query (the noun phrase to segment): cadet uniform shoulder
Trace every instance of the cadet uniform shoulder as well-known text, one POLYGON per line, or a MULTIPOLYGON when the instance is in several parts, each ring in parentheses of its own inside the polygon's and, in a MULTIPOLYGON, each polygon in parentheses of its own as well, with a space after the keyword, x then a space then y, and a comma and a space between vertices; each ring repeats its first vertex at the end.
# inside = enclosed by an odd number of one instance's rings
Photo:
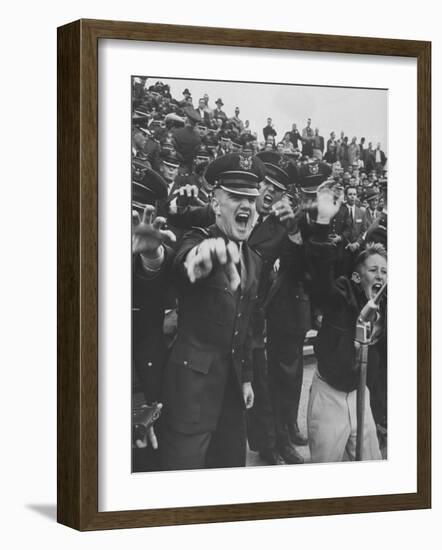
POLYGON ((211 236, 210 233, 207 228, 200 227, 196 226, 192 226, 191 229, 193 231, 201 235, 205 238, 209 238, 211 236))

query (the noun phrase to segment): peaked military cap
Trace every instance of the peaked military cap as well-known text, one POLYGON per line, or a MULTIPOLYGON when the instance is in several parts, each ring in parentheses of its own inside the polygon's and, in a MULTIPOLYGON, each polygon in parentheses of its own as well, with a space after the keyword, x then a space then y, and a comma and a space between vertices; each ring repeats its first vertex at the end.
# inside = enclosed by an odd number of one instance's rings
POLYGON ((308 194, 315 194, 319 185, 328 179, 332 171, 332 167, 325 162, 320 162, 314 161, 303 164, 297 168, 296 178, 296 182, 300 187, 301 191, 308 194))
POLYGON ((289 176, 287 170, 288 163, 281 154, 273 151, 264 151, 257 154, 257 155, 264 163, 266 170, 265 180, 280 189, 286 191, 289 184, 289 176))
POLYGON ((216 188, 220 188, 230 193, 249 196, 259 196, 258 187, 259 182, 264 180, 265 176, 265 167, 263 162, 258 158, 236 153, 230 153, 217 158, 207 168, 205 175, 207 182, 216 188))
POLYGON ((167 198, 168 192, 167 184, 160 174, 149 168, 147 168, 141 181, 141 182, 132 181, 132 206, 137 209, 142 211, 147 204, 153 204, 158 200, 167 198))
POLYGON ((161 150, 160 157, 163 163, 168 166, 173 168, 177 168, 180 164, 178 156, 174 148, 167 145, 162 147, 164 148, 161 150))

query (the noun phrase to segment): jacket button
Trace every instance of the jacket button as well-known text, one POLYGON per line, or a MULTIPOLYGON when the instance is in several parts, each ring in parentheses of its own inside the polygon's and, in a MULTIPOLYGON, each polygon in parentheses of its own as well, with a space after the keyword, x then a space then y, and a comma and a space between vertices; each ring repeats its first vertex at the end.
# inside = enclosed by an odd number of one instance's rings
POLYGON ((237 316, 239 319, 242 315, 241 311, 240 314, 239 312, 237 316))
POLYGON ((148 362, 147 365, 147 367, 152 367, 152 362, 148 362))
POLYGON ((237 329, 234 333, 235 337, 236 336, 240 333, 239 332, 237 329))
POLYGON ((183 363, 186 367, 188 364, 188 363, 185 359, 183 363))

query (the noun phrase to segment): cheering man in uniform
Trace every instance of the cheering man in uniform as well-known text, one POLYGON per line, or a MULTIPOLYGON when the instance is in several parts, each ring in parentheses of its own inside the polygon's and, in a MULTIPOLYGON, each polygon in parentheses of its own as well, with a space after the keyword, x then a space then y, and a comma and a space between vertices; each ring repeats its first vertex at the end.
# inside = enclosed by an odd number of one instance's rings
POLYGON ((256 214, 255 203, 258 192, 258 184, 264 177, 264 167, 261 160, 231 153, 219 158, 208 166, 205 177, 214 187, 214 195, 211 202, 215 215, 215 224, 204 229, 197 228, 184 236, 174 261, 173 274, 178 293, 178 334, 166 367, 164 391, 164 423, 160 446, 162 468, 169 470, 245 466, 246 446, 245 411, 253 405, 253 391, 251 385, 251 364, 248 329, 250 316, 257 294, 261 263, 259 257, 246 245, 256 214))

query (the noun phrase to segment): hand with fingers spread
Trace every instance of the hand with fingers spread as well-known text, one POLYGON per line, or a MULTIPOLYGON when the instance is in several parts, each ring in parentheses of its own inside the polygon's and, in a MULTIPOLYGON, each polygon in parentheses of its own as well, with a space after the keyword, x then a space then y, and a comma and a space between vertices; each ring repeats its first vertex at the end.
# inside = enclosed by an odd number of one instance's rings
POLYGON ((140 220, 138 212, 134 211, 133 216, 132 247, 133 254, 141 254, 147 256, 153 256, 157 255, 159 249, 164 243, 177 241, 175 235, 172 231, 162 229, 166 222, 165 218, 161 217, 154 217, 155 209, 152 205, 147 205, 143 212, 142 219, 140 220))
POLYGON ((232 241, 226 242, 221 238, 211 238, 203 241, 189 252, 186 259, 185 264, 186 271, 190 281, 193 283, 198 280, 207 277, 210 273, 215 265, 219 265, 223 266, 230 282, 231 289, 235 291, 238 287, 240 283, 240 278, 236 264, 238 264, 240 259, 238 246, 232 241))
POLYGON ((326 183, 320 185, 317 191, 317 208, 318 214, 317 219, 317 223, 322 224, 328 224, 333 217, 337 214, 343 201, 343 195, 334 188, 329 186, 327 181, 326 183))

